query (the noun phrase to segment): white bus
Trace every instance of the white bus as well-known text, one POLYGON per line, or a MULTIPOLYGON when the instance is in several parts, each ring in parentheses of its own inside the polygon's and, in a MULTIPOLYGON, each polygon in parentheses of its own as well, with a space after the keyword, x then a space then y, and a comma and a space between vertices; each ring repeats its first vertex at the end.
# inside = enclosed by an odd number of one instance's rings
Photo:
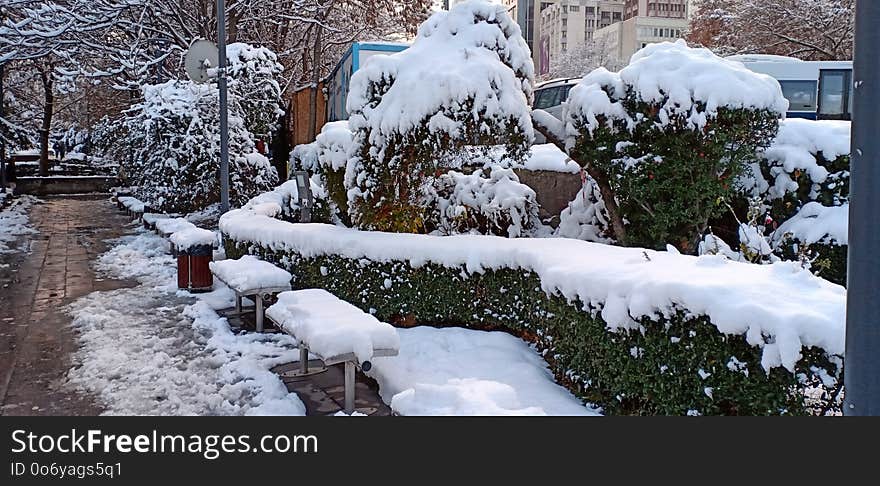
POLYGON ((752 71, 769 75, 778 80, 785 96, 790 102, 788 117, 816 119, 851 120, 853 96, 853 65, 852 61, 805 61, 789 57, 768 55, 740 55, 727 58, 741 62, 752 71))

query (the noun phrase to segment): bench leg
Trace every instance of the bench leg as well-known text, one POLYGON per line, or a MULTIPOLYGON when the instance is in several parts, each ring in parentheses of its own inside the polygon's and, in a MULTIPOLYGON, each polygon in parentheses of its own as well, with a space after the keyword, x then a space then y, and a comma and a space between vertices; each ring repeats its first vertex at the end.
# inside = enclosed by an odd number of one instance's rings
POLYGON ((242 297, 238 294, 236 294, 235 299, 235 311, 236 315, 240 315, 242 312, 242 297))
POLYGON ((300 343, 299 347, 300 351, 300 370, 303 375, 307 374, 309 370, 309 366, 308 362, 309 358, 309 353, 308 349, 304 344, 300 343))
POLYGON ((263 307, 263 300, 261 295, 257 294, 255 300, 256 307, 255 311, 256 315, 256 332, 262 333, 264 329, 263 322, 264 318, 263 307))
POLYGON ((350 415, 355 411, 355 372, 356 368, 354 363, 350 361, 346 361, 345 364, 344 377, 345 381, 344 388, 345 395, 344 400, 344 412, 350 415))

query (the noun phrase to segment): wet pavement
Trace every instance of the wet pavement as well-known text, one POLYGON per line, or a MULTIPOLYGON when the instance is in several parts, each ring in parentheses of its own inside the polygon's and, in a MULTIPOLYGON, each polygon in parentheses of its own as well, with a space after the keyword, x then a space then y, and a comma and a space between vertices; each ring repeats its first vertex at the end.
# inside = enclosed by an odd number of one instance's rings
POLYGON ((76 339, 64 307, 74 300, 95 290, 108 290, 135 285, 131 282, 97 278, 90 263, 107 248, 105 240, 123 235, 129 221, 108 202, 105 195, 79 197, 45 198, 43 203, 34 205, 30 212, 31 226, 38 230, 39 234, 23 236, 22 251, 1 255, 5 267, 0 269, 0 415, 95 415, 102 411, 92 398, 63 386, 71 363, 71 354, 76 348, 76 339))

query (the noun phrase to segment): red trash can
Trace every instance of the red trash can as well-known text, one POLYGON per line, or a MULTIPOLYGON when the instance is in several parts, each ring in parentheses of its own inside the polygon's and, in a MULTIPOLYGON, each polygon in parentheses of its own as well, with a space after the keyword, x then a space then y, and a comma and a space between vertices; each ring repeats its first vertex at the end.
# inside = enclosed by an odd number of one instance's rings
POLYGON ((212 290, 213 282, 213 276, 210 270, 209 264, 213 258, 213 245, 197 245, 184 249, 178 249, 177 254, 178 278, 178 287, 182 290, 187 290, 191 292, 206 292, 212 290))

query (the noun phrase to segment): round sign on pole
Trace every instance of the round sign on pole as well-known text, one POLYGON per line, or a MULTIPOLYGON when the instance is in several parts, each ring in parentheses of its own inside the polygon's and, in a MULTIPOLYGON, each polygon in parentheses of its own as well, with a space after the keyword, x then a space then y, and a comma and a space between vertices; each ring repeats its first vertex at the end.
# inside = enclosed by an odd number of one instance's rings
POLYGON ((184 60, 184 67, 190 79, 195 82, 200 83, 207 82, 211 77, 208 69, 219 67, 219 54, 217 46, 214 43, 207 40, 196 40, 187 51, 184 60))

